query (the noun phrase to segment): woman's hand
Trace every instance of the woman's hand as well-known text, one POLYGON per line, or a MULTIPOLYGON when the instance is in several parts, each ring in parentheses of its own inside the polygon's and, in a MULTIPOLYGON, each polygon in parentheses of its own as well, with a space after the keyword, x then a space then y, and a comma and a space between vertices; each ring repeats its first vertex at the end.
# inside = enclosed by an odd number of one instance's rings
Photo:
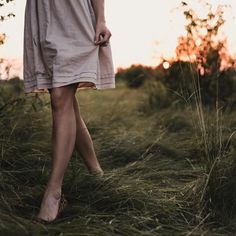
POLYGON ((98 45, 104 47, 108 45, 109 43, 110 38, 112 35, 110 31, 107 27, 105 23, 106 22, 98 22, 96 26, 95 44, 96 45, 98 45))

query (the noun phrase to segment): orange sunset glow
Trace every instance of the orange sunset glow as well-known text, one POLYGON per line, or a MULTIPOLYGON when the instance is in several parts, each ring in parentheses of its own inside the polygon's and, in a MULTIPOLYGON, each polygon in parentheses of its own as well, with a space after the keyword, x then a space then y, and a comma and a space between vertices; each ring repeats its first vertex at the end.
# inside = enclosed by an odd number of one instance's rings
MULTIPOLYGON (((140 64, 154 66, 158 65, 162 58, 169 59, 175 55, 175 49, 178 41, 178 37, 185 34, 185 20, 182 12, 179 8, 182 2, 178 0, 170 0, 166 1, 156 0, 150 0, 146 1, 142 0, 121 0, 117 1, 111 0, 106 0, 106 12, 107 24, 112 32, 111 42, 113 51, 114 63, 116 68, 121 67, 127 67, 133 64, 140 64)), ((12 67, 11 74, 22 76, 23 37, 24 11, 26 0, 16 0, 12 3, 8 4, 8 6, 1 9, 2 14, 10 12, 15 13, 16 17, 0 23, 0 32, 5 33, 7 36, 5 44, 0 46, 0 57, 7 60, 1 65, 3 67, 10 63, 12 67)), ((219 4, 226 4, 231 6, 226 10, 225 17, 226 21, 221 34, 227 36, 228 49, 231 55, 236 54, 236 33, 233 29, 236 27, 235 15, 236 17, 236 1, 230 0, 213 0, 207 1, 215 7, 219 4)), ((201 15, 204 14, 204 10, 201 6, 203 1, 193 0, 186 2, 201 15)), ((163 67, 169 67, 166 63, 163 67)))

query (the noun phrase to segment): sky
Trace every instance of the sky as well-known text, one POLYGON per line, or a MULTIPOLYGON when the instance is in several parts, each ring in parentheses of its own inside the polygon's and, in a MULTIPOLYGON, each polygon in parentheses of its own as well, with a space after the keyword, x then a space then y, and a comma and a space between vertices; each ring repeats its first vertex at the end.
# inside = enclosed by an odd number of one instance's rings
MULTIPOLYGON (((182 0, 105 0, 105 12, 107 25, 112 33, 111 44, 114 64, 115 68, 122 67, 127 67, 133 64, 139 64, 155 66, 159 64, 161 57, 168 58, 173 57, 178 37, 185 33, 184 26, 185 23, 182 11, 178 8, 182 0)), ((5 7, 1 9, 1 14, 11 11, 15 13, 16 17, 0 23, 0 32, 7 33, 7 39, 4 45, 0 46, 0 57, 16 61, 12 72, 22 76, 23 44, 24 13, 26 0, 16 0, 5 7)), ((227 22, 223 29, 223 33, 228 37, 229 50, 231 54, 236 54, 236 21, 234 17, 236 17, 236 0, 207 0, 214 6, 221 4, 230 4, 231 8, 227 10, 226 18, 227 22)), ((186 0, 200 15, 205 10, 200 8, 199 0, 186 0)))

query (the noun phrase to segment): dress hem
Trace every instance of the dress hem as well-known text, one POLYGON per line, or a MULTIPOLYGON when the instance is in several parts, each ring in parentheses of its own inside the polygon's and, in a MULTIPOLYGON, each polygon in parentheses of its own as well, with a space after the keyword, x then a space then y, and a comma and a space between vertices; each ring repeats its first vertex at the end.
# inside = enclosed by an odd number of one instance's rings
POLYGON ((50 84, 34 84, 31 86, 24 85, 24 92, 25 94, 34 93, 49 93, 49 90, 47 89, 50 89, 58 87, 66 86, 71 84, 78 83, 76 91, 81 90, 89 89, 100 90, 116 88, 115 81, 115 77, 111 77, 107 83, 104 82, 100 84, 94 79, 92 78, 81 78, 77 79, 64 83, 60 83, 52 85, 50 84), (80 83, 82 84, 80 88, 80 83))

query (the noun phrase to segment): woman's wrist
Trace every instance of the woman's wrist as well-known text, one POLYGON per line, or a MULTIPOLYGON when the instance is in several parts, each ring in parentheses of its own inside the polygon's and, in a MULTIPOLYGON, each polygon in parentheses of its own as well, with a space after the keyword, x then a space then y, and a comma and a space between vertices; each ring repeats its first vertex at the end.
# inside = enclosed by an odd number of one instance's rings
POLYGON ((102 24, 106 24, 104 9, 104 0, 92 0, 92 6, 94 10, 95 15, 97 23, 102 24))
POLYGON ((106 21, 104 16, 97 16, 97 23, 102 24, 106 24, 106 21))

